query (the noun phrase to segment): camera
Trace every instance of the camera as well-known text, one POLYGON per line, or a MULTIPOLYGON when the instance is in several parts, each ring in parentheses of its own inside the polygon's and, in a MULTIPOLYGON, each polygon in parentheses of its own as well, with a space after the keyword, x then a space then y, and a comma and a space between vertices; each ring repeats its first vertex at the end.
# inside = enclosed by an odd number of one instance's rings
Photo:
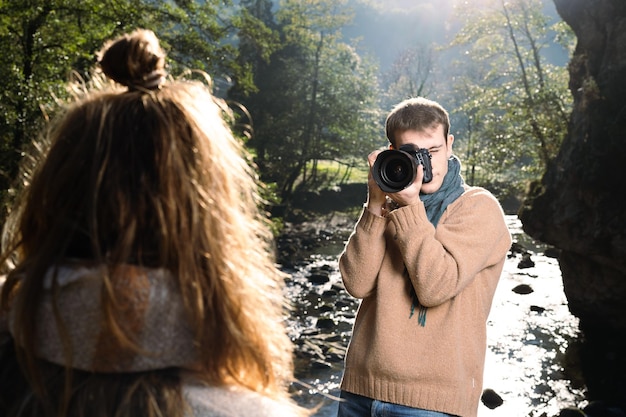
POLYGON ((372 168, 372 176, 383 192, 394 193, 402 190, 412 184, 415 179, 418 163, 423 166, 424 174, 423 183, 429 183, 432 179, 431 155, 427 149, 417 147, 411 144, 404 144, 397 150, 392 149, 381 152, 377 157, 372 168))

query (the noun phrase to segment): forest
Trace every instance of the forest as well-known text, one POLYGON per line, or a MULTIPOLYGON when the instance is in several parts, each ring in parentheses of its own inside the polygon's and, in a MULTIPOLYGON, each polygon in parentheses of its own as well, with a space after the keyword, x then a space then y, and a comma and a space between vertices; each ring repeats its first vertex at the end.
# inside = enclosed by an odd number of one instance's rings
POLYGON ((500 199, 521 200, 528 183, 541 177, 549 161, 554 158, 565 135, 572 104, 565 63, 552 60, 548 52, 557 48, 570 57, 576 40, 567 24, 546 14, 541 0, 505 0, 458 1, 449 8, 456 24, 447 38, 411 40, 385 48, 394 54, 390 60, 364 51, 362 40, 351 35, 366 30, 358 25, 366 16, 370 22, 383 19, 382 10, 371 1, 357 0, 199 0, 30 0, 17 2, 4 0, 0 2, 0 76, 5 86, 0 93, 0 190, 9 195, 21 159, 28 155, 28 146, 69 96, 65 88, 70 75, 87 78, 95 63, 95 52, 105 40, 138 27, 155 30, 169 54, 169 72, 174 77, 189 69, 202 70, 211 75, 215 94, 225 99, 238 115, 232 125, 252 154, 270 203, 287 207, 296 194, 351 182, 365 170, 367 153, 385 145, 383 122, 392 105, 407 97, 421 95, 439 101, 451 114, 456 153, 462 158, 465 182, 490 188, 500 199))

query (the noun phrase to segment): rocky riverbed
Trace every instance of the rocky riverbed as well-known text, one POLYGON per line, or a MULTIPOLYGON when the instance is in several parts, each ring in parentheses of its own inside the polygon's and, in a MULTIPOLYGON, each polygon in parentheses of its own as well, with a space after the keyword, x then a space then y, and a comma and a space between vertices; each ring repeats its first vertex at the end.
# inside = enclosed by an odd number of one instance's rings
MULTIPOLYGON (((584 416, 581 409, 589 406, 584 398, 585 389, 578 372, 574 354, 579 321, 569 312, 554 251, 524 235, 517 216, 506 216, 514 242, 507 259, 488 323, 488 347, 486 360, 484 394, 478 413, 479 417, 546 417, 572 415, 584 416)), ((356 215, 329 214, 316 221, 288 225, 278 244, 282 269, 289 274, 285 294, 292 307, 288 318, 290 335, 296 344, 296 376, 299 381, 292 386, 298 402, 311 406, 321 404, 317 417, 335 416, 344 356, 359 302, 347 294, 342 285, 336 260, 356 220, 356 215)))

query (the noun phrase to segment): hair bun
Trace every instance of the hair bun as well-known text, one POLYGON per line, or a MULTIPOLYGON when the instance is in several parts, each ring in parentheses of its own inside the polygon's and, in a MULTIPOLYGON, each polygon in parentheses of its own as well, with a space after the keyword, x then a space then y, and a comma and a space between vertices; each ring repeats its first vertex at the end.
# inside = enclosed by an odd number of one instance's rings
POLYGON ((131 33, 123 35, 106 43, 98 54, 98 63, 107 77, 131 89, 140 88, 152 90, 160 87, 166 77, 165 64, 166 53, 161 49, 158 39, 152 30, 138 29, 131 33))

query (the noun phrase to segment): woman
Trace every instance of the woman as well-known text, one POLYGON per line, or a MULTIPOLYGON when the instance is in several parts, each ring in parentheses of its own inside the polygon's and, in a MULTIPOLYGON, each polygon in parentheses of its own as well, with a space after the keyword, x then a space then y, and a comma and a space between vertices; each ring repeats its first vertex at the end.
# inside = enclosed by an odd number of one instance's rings
MULTIPOLYGON (((291 344, 283 326, 282 277, 270 256, 271 234, 259 210, 258 186, 242 147, 224 121, 230 115, 205 82, 167 78, 164 53, 154 33, 140 29, 105 44, 98 56, 100 70, 47 133, 41 156, 30 169, 24 169, 23 189, 7 224, 5 236, 6 280, 2 288, 1 307, 5 330, 0 355, 0 414, 4 416, 164 416, 173 417, 306 415, 286 395, 292 377, 291 344)), ((82 89, 74 82, 74 92, 82 89)))

